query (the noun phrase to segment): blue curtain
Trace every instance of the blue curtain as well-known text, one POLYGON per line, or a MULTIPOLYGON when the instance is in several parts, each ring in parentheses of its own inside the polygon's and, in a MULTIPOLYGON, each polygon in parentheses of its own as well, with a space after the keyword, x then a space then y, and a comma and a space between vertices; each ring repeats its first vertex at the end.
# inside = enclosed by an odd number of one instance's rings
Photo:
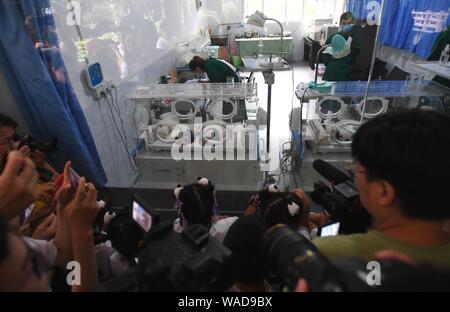
POLYGON ((104 186, 107 181, 92 135, 85 117, 69 79, 60 51, 56 28, 49 0, 24 0, 12 1, 0 0, 0 67, 8 81, 13 94, 33 136, 45 138, 57 138, 59 142, 60 152, 52 157, 53 163, 61 169, 66 160, 71 160, 76 171, 94 183, 98 186, 104 186))
MULTIPOLYGON (((382 23, 380 40, 382 44, 401 49, 408 50, 422 57, 427 58, 430 54, 434 43, 439 35, 439 33, 420 33, 413 30, 413 26, 414 22, 411 14, 412 10, 423 11, 431 10, 435 12, 440 11, 447 11, 450 7, 450 0, 386 0, 382 23)), ((347 10, 352 12, 358 19, 366 19, 368 14, 367 5, 371 0, 346 0, 347 10)), ((447 25, 450 25, 450 17, 447 21, 447 25)), ((382 0, 375 0, 380 3, 382 0)))

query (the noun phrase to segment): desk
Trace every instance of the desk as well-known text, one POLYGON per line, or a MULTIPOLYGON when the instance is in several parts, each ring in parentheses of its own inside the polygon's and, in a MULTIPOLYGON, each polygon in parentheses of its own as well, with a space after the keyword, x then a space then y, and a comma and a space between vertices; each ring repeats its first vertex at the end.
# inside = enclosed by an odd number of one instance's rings
POLYGON ((318 51, 322 48, 322 46, 319 42, 315 41, 308 37, 304 37, 304 61, 308 61, 309 65, 312 70, 315 70, 315 63, 318 51))
MULTIPOLYGON (((239 46, 239 53, 241 58, 250 57, 254 54, 259 54, 259 46, 260 40, 263 40, 264 45, 263 50, 263 54, 278 53, 279 55, 280 47, 280 37, 261 37, 259 38, 251 38, 235 39, 239 46)), ((292 37, 283 37, 283 52, 288 53, 283 56, 287 59, 292 58, 294 51, 294 41, 292 37)))
POLYGON ((414 65, 420 69, 431 73, 444 78, 446 79, 450 79, 450 67, 441 66, 439 62, 421 62, 419 63, 414 63, 414 65))

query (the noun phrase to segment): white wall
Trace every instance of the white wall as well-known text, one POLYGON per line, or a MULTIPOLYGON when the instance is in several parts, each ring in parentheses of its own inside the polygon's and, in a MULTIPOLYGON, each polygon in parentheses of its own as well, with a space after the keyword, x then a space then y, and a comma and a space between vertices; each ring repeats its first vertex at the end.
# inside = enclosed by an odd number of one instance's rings
MULTIPOLYGON (((117 0, 113 1, 91 0, 83 0, 81 8, 81 21, 80 30, 83 37, 87 42, 88 56, 90 63, 99 61, 102 65, 106 79, 112 80, 119 90, 119 105, 125 129, 129 151, 135 149, 136 135, 132 120, 133 106, 125 98, 135 86, 158 82, 160 76, 175 68, 177 60, 175 50, 175 43, 193 39, 204 25, 205 7, 198 12, 195 6, 195 0, 186 1, 172 0, 117 0), (114 36, 113 40, 108 40, 104 33, 110 33, 109 37, 114 36)), ((104 102, 96 103, 85 86, 81 73, 85 65, 76 46, 80 40, 75 26, 66 24, 67 11, 65 5, 61 7, 59 0, 53 0, 60 44, 70 78, 87 118, 103 164, 109 180, 109 186, 126 187, 131 185, 135 176, 127 158, 127 153, 116 130, 108 107, 104 102)), ((202 0, 206 7, 208 1, 202 0)))

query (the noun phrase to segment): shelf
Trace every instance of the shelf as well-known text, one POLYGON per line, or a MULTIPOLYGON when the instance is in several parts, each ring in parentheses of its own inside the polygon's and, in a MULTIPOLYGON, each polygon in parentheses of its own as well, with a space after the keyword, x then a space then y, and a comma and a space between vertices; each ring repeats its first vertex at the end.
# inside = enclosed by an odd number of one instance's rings
POLYGON ((191 99, 214 98, 251 98, 257 96, 257 83, 251 83, 246 84, 238 83, 232 84, 202 83, 188 83, 184 84, 160 84, 143 86, 135 88, 132 93, 127 98, 133 100, 158 99, 168 98, 191 99))
MULTIPOLYGON (((434 96, 441 96, 445 93, 450 92, 450 89, 443 86, 432 81, 423 81, 407 84, 406 81, 373 81, 370 86, 369 93, 370 97, 376 96, 381 97, 411 97, 434 96)), ((349 81, 347 82, 333 82, 331 91, 329 92, 321 93, 315 90, 309 90, 310 97, 324 97, 328 96, 343 97, 364 97, 367 89, 367 81, 349 81)), ((301 98, 300 94, 300 90, 296 90, 296 95, 301 98)))

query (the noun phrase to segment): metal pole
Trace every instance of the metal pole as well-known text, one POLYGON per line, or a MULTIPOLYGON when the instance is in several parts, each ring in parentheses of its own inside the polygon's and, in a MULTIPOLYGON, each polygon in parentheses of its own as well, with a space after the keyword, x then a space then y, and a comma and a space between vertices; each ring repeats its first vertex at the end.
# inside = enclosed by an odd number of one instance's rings
POLYGON ((268 86, 268 102, 267 121, 267 152, 269 155, 270 151, 270 139, 271 131, 270 133, 271 127, 271 110, 272 92, 272 86, 270 83, 268 86))
POLYGON ((316 57, 315 66, 315 82, 317 85, 318 77, 318 67, 320 56, 321 53, 327 48, 333 45, 331 44, 327 45, 325 45, 320 49, 319 50, 316 57))
POLYGON ((364 120, 365 110, 367 102, 369 96, 369 92, 370 86, 372 82, 372 77, 374 69, 375 62, 376 56, 376 49, 378 45, 381 31, 381 27, 382 19, 384 11, 385 0, 382 0, 381 5, 381 9, 379 19, 379 24, 377 30, 373 53, 371 62, 371 66, 368 79, 365 95, 363 104, 362 109, 362 114, 360 123, 362 124, 364 120))
POLYGON ((281 32, 281 36, 280 43, 281 41, 280 58, 284 57, 283 56, 283 42, 284 32, 284 28, 282 24, 282 23, 275 19, 271 18, 267 18, 266 20, 274 21, 275 22, 280 26, 281 32))

